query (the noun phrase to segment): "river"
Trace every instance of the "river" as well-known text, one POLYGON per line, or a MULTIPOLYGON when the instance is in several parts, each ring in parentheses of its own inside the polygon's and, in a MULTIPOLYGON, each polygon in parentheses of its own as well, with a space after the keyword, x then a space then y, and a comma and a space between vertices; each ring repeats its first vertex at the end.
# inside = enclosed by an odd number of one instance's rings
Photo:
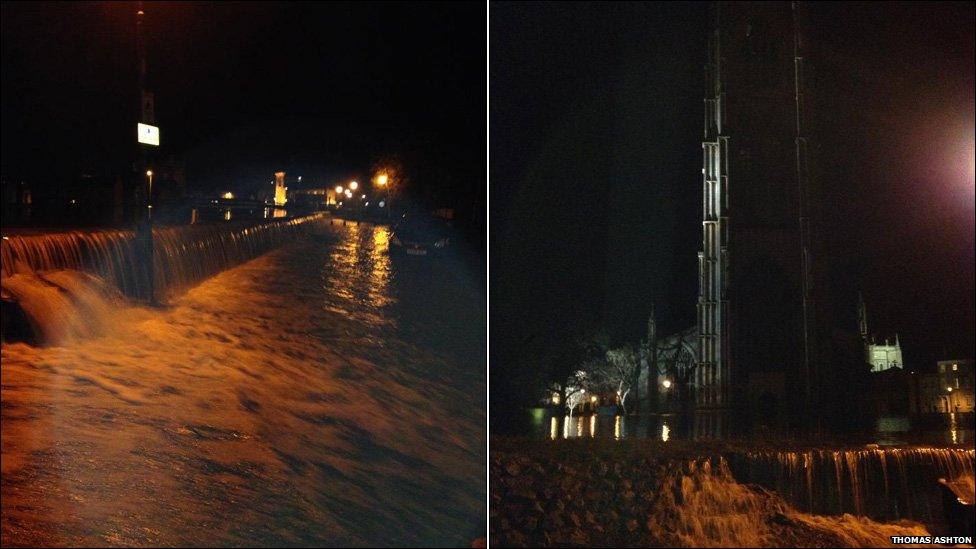
MULTIPOLYGON (((482 279, 457 257, 397 258, 388 253, 389 230, 381 226, 336 224, 323 234, 302 238, 206 280, 155 309, 143 308, 107 291, 93 323, 100 333, 45 347, 6 342, 2 347, 2 545, 171 545, 175 546, 250 545, 467 545, 486 534, 485 295, 482 279)), ((51 280, 78 280, 80 272, 48 273, 51 280)))

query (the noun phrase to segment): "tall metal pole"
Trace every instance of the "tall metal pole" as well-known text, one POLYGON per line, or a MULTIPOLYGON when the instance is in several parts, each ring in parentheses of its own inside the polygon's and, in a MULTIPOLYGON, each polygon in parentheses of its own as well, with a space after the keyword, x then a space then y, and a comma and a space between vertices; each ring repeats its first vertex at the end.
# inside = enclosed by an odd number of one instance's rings
POLYGON ((817 385, 811 362, 811 330, 812 298, 810 224, 809 214, 807 140, 804 121, 804 105, 803 58, 800 30, 800 16, 798 2, 794 1, 791 5, 793 18, 795 102, 795 146, 798 193, 801 273, 802 283, 802 294, 804 401, 805 412, 808 418, 815 418, 816 428, 820 431, 820 415, 813 410, 813 386, 817 385))
MULTIPOLYGON (((146 286, 145 297, 151 305, 155 303, 154 278, 154 253, 151 210, 152 206, 152 172, 148 168, 148 156, 146 146, 139 144, 141 158, 140 175, 144 171, 149 180, 146 196, 145 220, 137 226, 142 228, 139 240, 143 243, 144 262, 146 274, 145 278, 146 286)), ((141 0, 138 4, 137 19, 137 41, 139 88, 139 105, 138 114, 140 122, 152 122, 144 119, 145 113, 147 67, 143 3, 141 0)))

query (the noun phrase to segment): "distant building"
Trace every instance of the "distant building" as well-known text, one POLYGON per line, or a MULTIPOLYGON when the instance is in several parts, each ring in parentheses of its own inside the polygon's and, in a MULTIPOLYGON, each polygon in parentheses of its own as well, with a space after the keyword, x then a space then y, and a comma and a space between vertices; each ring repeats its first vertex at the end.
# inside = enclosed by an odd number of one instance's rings
POLYGON ((918 382, 918 391, 915 401, 915 405, 917 413, 968 413, 974 411, 974 375, 972 359, 939 360, 935 373, 920 374, 918 382))
POLYGON ((317 188, 308 188, 291 191, 289 193, 290 199, 294 205, 311 209, 318 209, 327 203, 330 191, 334 200, 335 191, 331 189, 317 188))
POLYGON ((287 201, 287 188, 285 185, 285 172, 275 172, 275 180, 274 182, 275 186, 274 203, 278 206, 284 206, 287 201))
POLYGON ((866 306, 862 296, 859 297, 858 310, 859 331, 863 342, 866 361, 872 365, 871 372, 882 372, 892 368, 903 368, 904 364, 899 339, 896 333, 893 345, 887 338, 883 345, 876 342, 873 336, 869 334, 866 313, 866 306))

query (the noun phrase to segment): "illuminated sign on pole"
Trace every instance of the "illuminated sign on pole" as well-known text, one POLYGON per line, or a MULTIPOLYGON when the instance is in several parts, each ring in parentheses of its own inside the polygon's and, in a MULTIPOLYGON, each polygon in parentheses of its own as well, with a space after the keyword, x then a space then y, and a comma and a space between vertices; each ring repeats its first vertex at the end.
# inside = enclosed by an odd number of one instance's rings
POLYGON ((137 126, 137 134, 138 142, 144 144, 156 146, 159 146, 159 128, 148 124, 138 123, 137 126))

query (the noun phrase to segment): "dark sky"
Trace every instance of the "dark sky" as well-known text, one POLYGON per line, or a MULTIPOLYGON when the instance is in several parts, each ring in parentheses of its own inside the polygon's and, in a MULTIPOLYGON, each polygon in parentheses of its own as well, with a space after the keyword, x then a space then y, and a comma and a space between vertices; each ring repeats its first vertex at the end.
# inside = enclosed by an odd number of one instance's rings
MULTIPOLYGON (((375 156, 397 152, 424 171, 411 174, 416 183, 472 200, 485 194, 485 8, 483 3, 404 4, 340 3, 229 3, 147 2, 149 88, 154 92, 163 153, 184 156, 190 188, 219 189, 269 180, 278 168, 312 181, 362 176, 375 156)), ((138 81, 135 66, 135 3, 94 2, 90 3, 3 3, 3 175, 51 180, 85 171, 102 172, 124 162, 134 133, 132 115, 138 81)))
MULTIPOLYGON (((697 254, 701 246, 701 144, 707 3, 675 3, 492 4, 490 16, 491 360, 497 374, 539 363, 546 349, 584 328, 606 327, 619 342, 641 338, 652 301, 667 333, 695 324, 697 254)), ((857 290, 864 291, 872 330, 881 336, 899 334, 908 362, 927 365, 944 356, 973 355, 974 320, 973 53, 973 3, 843 3, 809 3, 810 106, 816 119, 816 175, 822 188, 824 257, 828 260, 830 289, 843 308, 834 322, 853 331, 857 290)))

